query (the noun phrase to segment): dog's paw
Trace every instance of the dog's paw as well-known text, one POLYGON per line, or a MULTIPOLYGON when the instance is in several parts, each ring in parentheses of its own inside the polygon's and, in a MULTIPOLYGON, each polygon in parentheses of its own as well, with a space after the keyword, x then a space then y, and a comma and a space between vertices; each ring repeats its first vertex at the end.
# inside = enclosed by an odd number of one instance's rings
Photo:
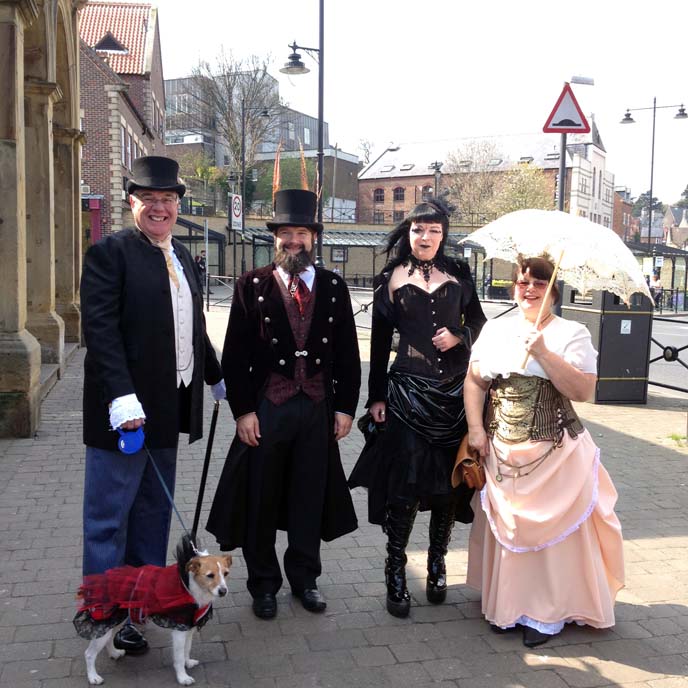
POLYGON ((109 655, 111 659, 116 660, 120 659, 122 657, 126 654, 126 651, 122 649, 118 649, 113 646, 109 651, 109 655))
POLYGON ((89 684, 94 685, 100 685, 104 683, 104 679, 99 675, 96 673, 93 674, 88 676, 88 680, 89 684))
POLYGON ((177 680, 180 685, 191 685, 195 683, 195 679, 187 674, 183 674, 185 675, 179 675, 177 676, 177 680))
POLYGON ((185 662, 185 666, 188 670, 195 667, 200 663, 199 660, 188 658, 185 662))

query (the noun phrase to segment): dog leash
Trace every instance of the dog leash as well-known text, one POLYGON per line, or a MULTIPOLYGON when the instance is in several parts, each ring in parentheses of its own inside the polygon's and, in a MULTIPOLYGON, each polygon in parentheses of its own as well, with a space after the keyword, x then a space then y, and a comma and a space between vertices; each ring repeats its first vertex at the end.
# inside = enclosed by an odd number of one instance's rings
POLYGON ((145 437, 142 426, 134 431, 128 432, 118 429, 120 436, 118 443, 118 447, 124 454, 135 454, 143 448, 151 462, 165 494, 173 509, 179 521, 184 532, 189 536, 189 540, 194 551, 194 553, 199 554, 195 541, 195 534, 189 531, 175 503, 172 495, 156 462, 145 441, 145 437))

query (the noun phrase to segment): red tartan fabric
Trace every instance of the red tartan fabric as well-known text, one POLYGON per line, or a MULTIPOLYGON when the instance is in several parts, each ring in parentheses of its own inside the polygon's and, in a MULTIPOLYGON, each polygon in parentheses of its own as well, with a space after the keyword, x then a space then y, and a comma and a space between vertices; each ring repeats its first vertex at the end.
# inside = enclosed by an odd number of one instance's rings
POLYGON ((108 570, 104 573, 85 576, 78 595, 83 601, 79 611, 88 611, 94 621, 107 619, 119 610, 128 610, 133 623, 143 623, 148 616, 159 616, 172 618, 187 617, 192 621, 199 617, 196 602, 181 581, 177 564, 166 567, 160 567, 149 565, 138 567, 125 566, 108 570))

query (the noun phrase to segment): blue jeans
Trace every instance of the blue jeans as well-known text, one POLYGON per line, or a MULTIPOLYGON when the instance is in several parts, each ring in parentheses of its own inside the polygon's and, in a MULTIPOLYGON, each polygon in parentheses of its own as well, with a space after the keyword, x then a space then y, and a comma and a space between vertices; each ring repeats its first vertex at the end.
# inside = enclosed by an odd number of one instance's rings
MULTIPOLYGON (((86 446, 86 455, 83 512, 83 575, 100 573, 110 568, 124 565, 139 566, 150 564, 161 566, 166 564, 171 515, 171 506, 153 466, 144 449, 131 455, 86 446)), ((174 494, 177 448, 150 450, 170 492, 174 494)))

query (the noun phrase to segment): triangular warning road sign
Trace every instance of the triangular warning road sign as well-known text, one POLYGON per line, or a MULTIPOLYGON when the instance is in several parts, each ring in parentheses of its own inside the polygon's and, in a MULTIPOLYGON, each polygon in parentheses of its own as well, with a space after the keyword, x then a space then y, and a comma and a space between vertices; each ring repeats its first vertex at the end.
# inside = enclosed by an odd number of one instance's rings
POLYGON ((574 95, 569 83, 565 83, 563 90, 556 103, 543 128, 543 132, 548 133, 586 133, 590 132, 590 126, 582 112, 580 107, 574 95))

